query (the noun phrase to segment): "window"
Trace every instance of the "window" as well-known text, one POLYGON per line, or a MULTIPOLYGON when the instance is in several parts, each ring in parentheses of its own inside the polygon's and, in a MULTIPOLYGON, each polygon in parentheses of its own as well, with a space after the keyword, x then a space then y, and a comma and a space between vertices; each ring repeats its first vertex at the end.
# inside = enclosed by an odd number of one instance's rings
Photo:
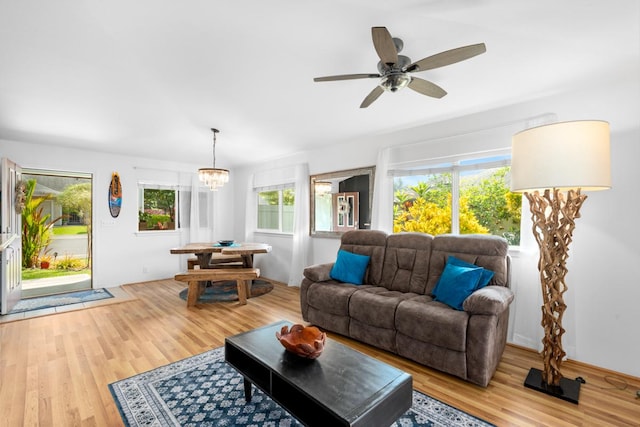
POLYGON ((294 199, 294 188, 284 188, 284 189, 264 191, 258 192, 258 212, 257 227, 259 231, 266 231, 288 233, 293 233, 294 199))
POLYGON ((510 193, 510 159, 506 156, 462 161, 453 164, 437 165, 429 169, 395 172, 394 183, 394 232, 411 231, 425 232, 434 235, 447 233, 462 234, 469 234, 473 233, 499 235, 507 239, 510 245, 520 245, 521 194, 510 193))
POLYGON ((138 209, 139 220, 138 227, 139 231, 164 230, 177 230, 176 223, 178 208, 179 193, 177 190, 144 184, 140 184, 139 189, 139 211, 138 209))

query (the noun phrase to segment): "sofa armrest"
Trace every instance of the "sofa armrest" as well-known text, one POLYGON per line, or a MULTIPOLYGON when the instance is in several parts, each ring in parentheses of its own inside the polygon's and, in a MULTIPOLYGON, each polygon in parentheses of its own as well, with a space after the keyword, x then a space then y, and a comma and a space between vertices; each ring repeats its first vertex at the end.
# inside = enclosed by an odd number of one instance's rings
POLYGON ((483 288, 472 293, 463 303, 463 307, 464 311, 473 314, 498 315, 507 309, 514 298, 514 293, 509 288, 501 286, 495 286, 491 285, 483 288))
POLYGON ((325 264, 318 264, 310 266, 304 268, 303 273, 304 277, 314 282, 319 282, 331 280, 330 273, 334 263, 327 263, 325 264))

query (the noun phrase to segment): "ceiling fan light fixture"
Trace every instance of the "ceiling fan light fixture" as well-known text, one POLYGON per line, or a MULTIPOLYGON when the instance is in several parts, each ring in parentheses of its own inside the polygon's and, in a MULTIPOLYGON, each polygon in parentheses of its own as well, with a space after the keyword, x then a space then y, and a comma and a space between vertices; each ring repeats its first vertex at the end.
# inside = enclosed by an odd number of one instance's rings
POLYGON ((216 146, 216 135, 219 131, 216 129, 212 128, 213 136, 213 168, 200 168, 198 171, 199 180, 209 187, 211 191, 215 191, 229 181, 229 172, 227 169, 215 168, 216 156, 215 152, 216 146))
POLYGON ((411 81, 412 77, 405 73, 392 73, 383 77, 380 81, 379 86, 385 90, 390 92, 394 92, 407 86, 411 81))
POLYGON ((395 92, 407 86, 414 91, 423 95, 439 99, 448 93, 438 85, 418 77, 412 77, 411 73, 435 69, 463 61, 486 52, 486 47, 484 43, 480 43, 443 51, 414 62, 407 56, 398 54, 403 50, 404 43, 401 39, 392 37, 386 27, 371 27, 373 45, 379 59, 377 66, 378 74, 370 73, 349 74, 318 77, 314 78, 314 82, 325 82, 357 79, 380 78, 379 82, 360 104, 360 108, 367 108, 385 92, 395 92))

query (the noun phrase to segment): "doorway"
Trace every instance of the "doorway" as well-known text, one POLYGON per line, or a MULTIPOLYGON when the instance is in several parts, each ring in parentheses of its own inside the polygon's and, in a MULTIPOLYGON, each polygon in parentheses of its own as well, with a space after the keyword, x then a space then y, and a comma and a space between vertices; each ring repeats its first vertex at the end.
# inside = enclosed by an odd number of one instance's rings
POLYGON ((34 216, 30 220, 39 222, 40 225, 29 230, 24 226, 26 217, 22 217, 23 227, 22 233, 23 249, 22 280, 22 297, 27 298, 81 290, 92 289, 92 175, 84 173, 52 171, 23 168, 22 179, 27 188, 32 188, 28 202, 34 207, 27 214, 34 216))

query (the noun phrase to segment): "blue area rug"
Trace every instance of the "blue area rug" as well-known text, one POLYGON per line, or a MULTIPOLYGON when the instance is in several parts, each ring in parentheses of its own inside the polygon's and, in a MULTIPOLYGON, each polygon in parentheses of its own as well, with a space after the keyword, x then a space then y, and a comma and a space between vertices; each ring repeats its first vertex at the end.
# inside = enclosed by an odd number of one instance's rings
MULTIPOLYGON (((233 368, 224 361, 224 346, 111 384, 109 388, 126 426, 181 426, 185 427, 218 426, 269 426, 273 427, 302 426, 292 416, 261 391, 254 386, 251 403, 246 403, 244 398, 243 377, 233 368)), ((493 425, 419 392, 414 389, 412 407, 392 426, 399 427, 427 426, 436 427, 485 427, 493 425)))
POLYGON ((79 291, 61 294, 39 297, 31 298, 20 300, 8 314, 12 314, 36 310, 61 306, 105 299, 114 297, 107 289, 94 289, 92 290, 79 291))
MULTIPOLYGON (((236 281, 216 281, 206 288, 204 292, 198 299, 198 303, 210 303, 226 301, 238 301, 237 286, 236 281)), ((258 279, 253 281, 251 288, 251 293, 250 297, 253 298, 271 292, 274 287, 270 282, 258 279)), ((187 287, 179 293, 180 298, 186 301, 188 292, 187 287)))

